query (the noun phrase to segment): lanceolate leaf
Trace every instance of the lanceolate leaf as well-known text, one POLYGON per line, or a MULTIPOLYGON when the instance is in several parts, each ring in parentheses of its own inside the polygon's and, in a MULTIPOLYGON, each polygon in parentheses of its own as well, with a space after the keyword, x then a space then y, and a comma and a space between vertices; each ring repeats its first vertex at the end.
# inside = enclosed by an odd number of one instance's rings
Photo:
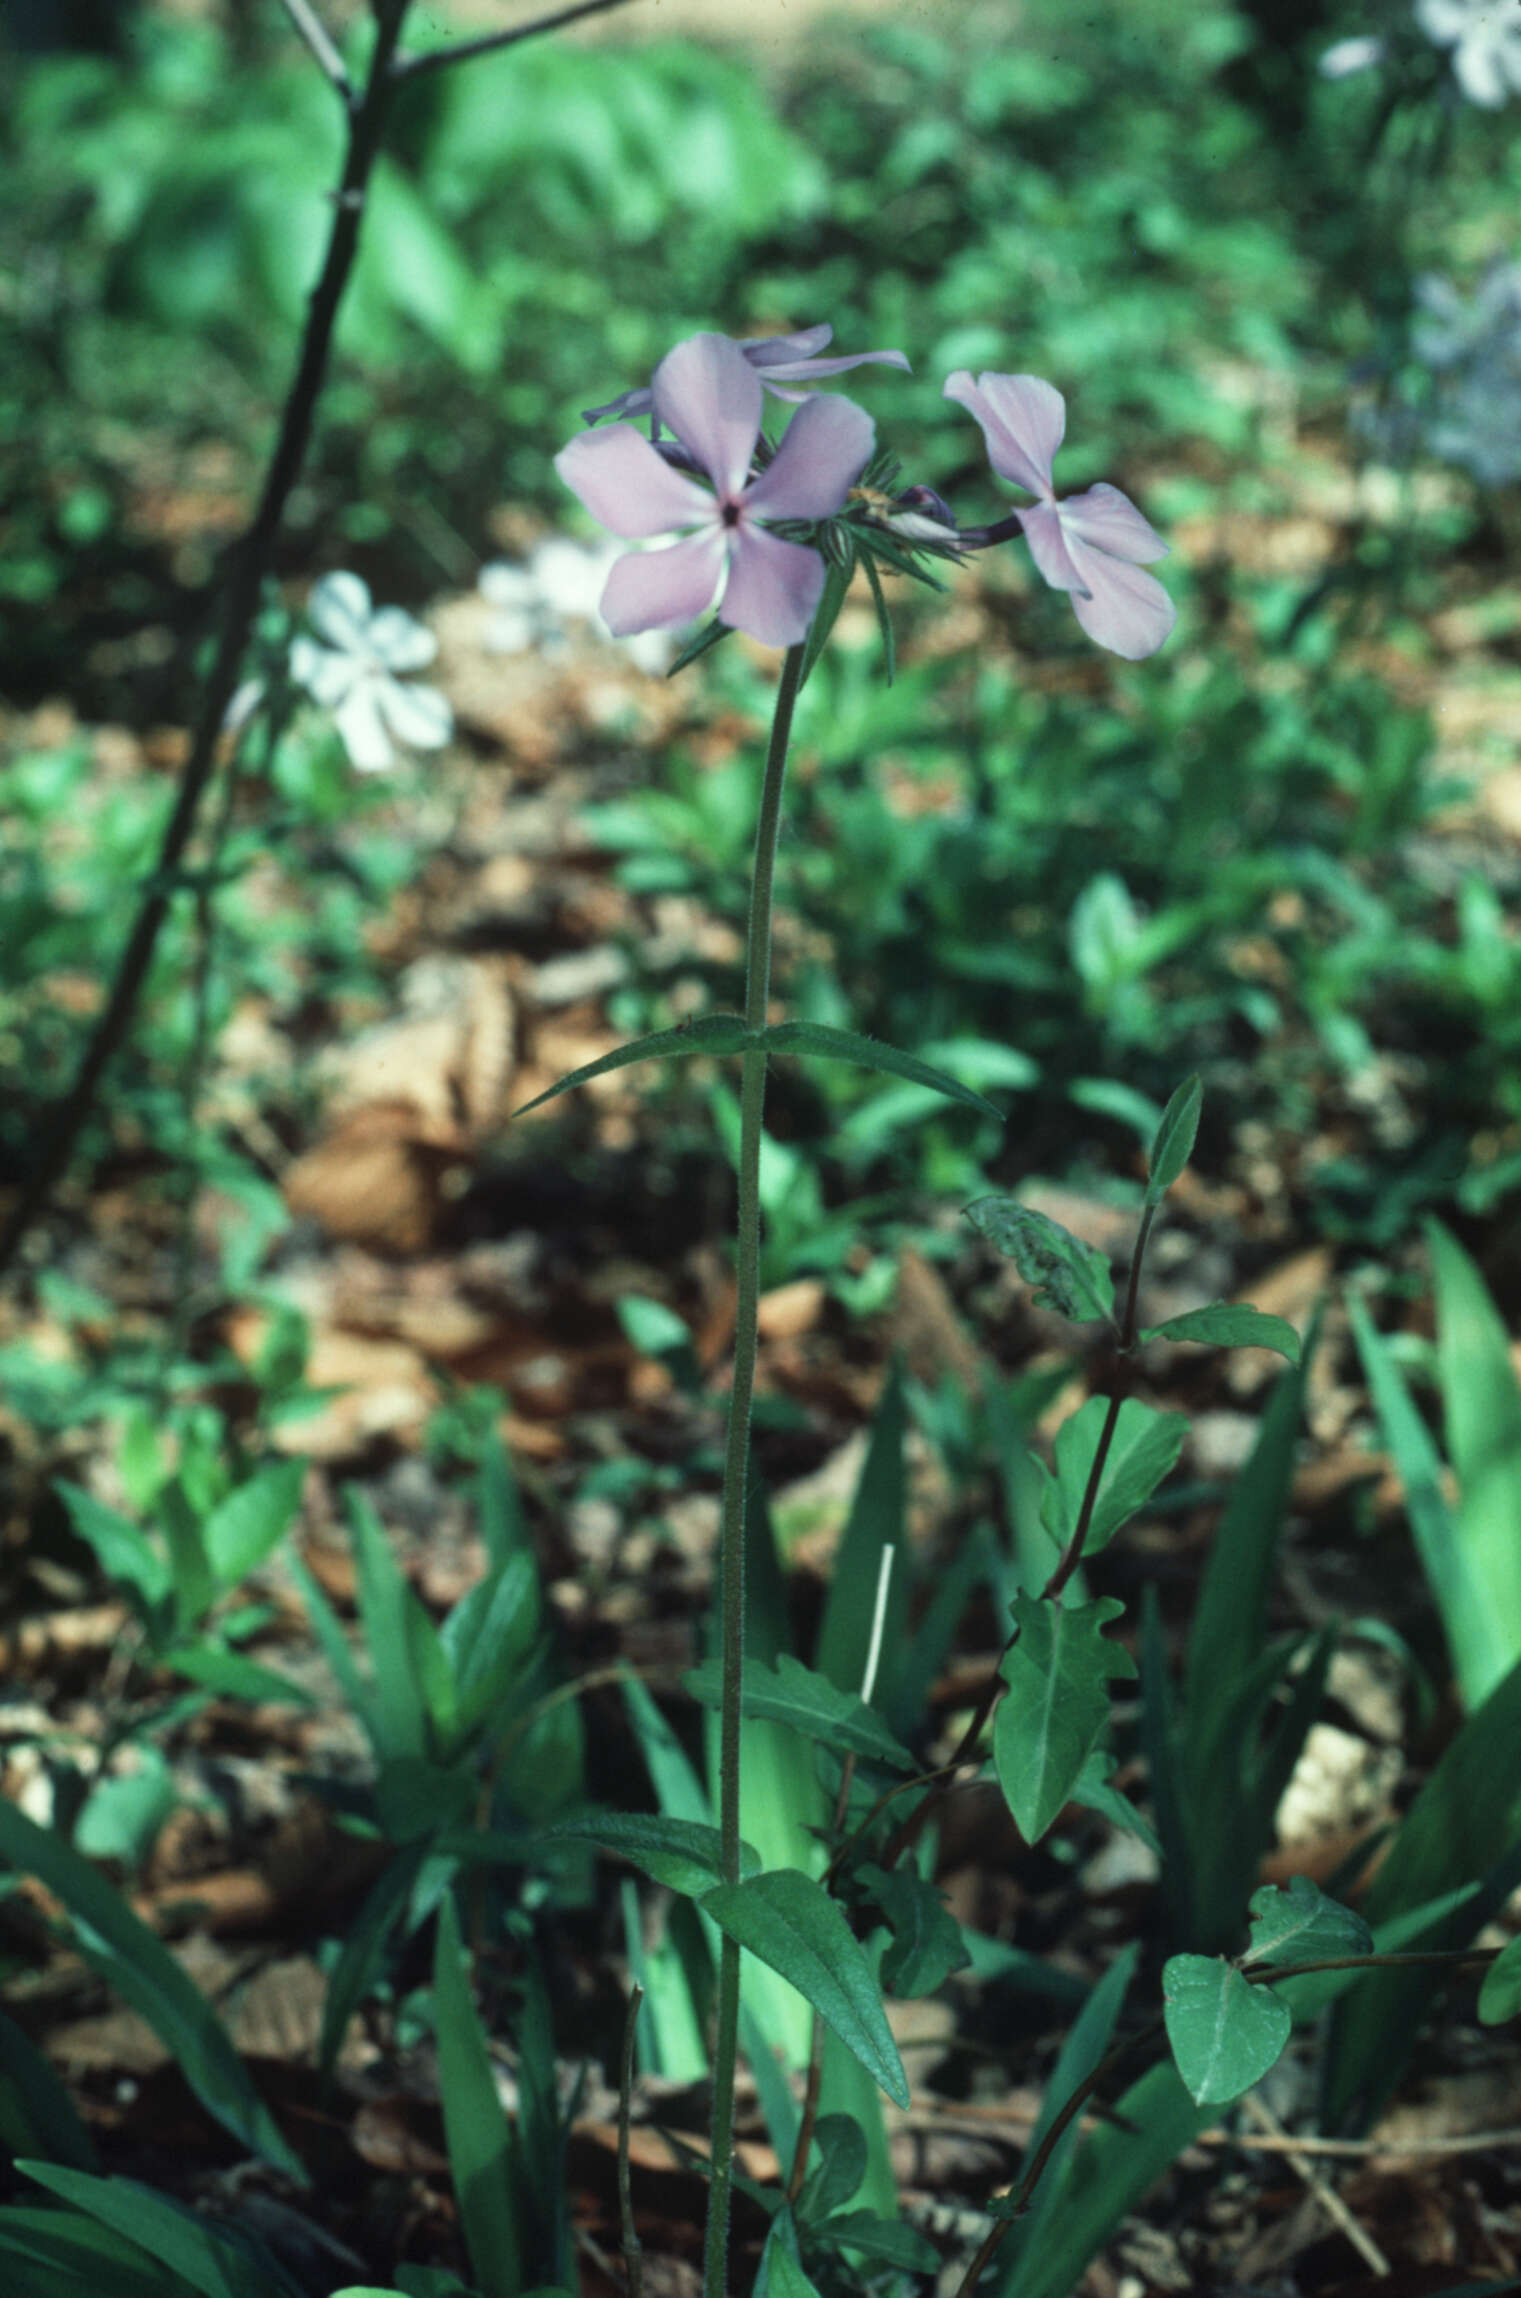
POLYGON ((1243 1304, 1215 1303, 1197 1310, 1185 1312, 1158 1325, 1141 1329, 1139 1338, 1143 1341, 1162 1339, 1225 1347, 1252 1346, 1273 1350, 1297 1366, 1301 1343, 1296 1329, 1287 1320, 1243 1304))
MULTIPOLYGON (((1188 1425, 1185 1414, 1163 1413, 1130 1397, 1121 1402, 1084 1545, 1086 1555, 1103 1546, 1140 1508, 1176 1465, 1188 1425)), ((1109 1409, 1109 1400, 1094 1396, 1060 1426, 1055 1441, 1055 1476, 1047 1480, 1041 1503, 1041 1520, 1063 1550, 1074 1534, 1109 1409)))
POLYGON ((1156 1206, 1186 1168, 1195 1143, 1202 1106, 1202 1083, 1195 1074, 1174 1092, 1164 1112, 1151 1153, 1150 1172, 1145 1201, 1148 1206, 1156 1206))
POLYGON ((1021 1832, 1032 1845, 1045 1833, 1069 1799, 1109 1715, 1108 1680, 1137 1673, 1127 1651, 1104 1638, 1102 1628, 1124 1611, 1118 1599, 1105 1598, 1086 1605, 1068 1606, 1021 1591, 1012 1606, 1020 1634, 1003 1668, 1009 1689, 997 1708, 994 1730, 994 1761, 1000 1784, 1021 1832))
POLYGON ((20 2162, 16 2168, 114 2233, 134 2243, 204 2298, 297 2298, 297 2287, 262 2247, 244 2234, 218 2228, 215 2223, 132 2179, 106 2178, 41 2162, 20 2162))
POLYGON ((1277 2061, 1291 2033, 1292 2014, 1267 1985, 1254 1986, 1226 1959, 1184 1955, 1171 1958, 1163 1969, 1164 2015, 1167 2033, 1180 2076, 1197 2104, 1224 2103, 1249 2090, 1277 2061))
MULTIPOLYGON (((541 1831, 541 1840, 579 1839, 627 1859, 666 1887, 691 1897, 700 1897, 722 1880, 719 1830, 714 1826, 659 1814, 601 1812, 559 1821, 541 1831)), ((758 1872, 760 1860, 752 1845, 740 1844, 742 1874, 758 1872)))
POLYGON ((512 2298, 524 2288, 518 2171, 511 2130, 501 2103, 463 1963, 460 1933, 452 1897, 446 1894, 440 1905, 434 1968, 434 1997, 441 2094, 450 2166, 475 2278, 486 2298, 512 2298))
POLYGON ((77 1926, 80 1950, 92 1966, 162 2039, 206 2109, 255 2153, 305 2184, 305 2171, 252 2085, 216 2012, 156 1935, 135 1915, 112 1886, 56 1834, 41 1828, 0 1798, 0 1862, 37 1877, 62 1904, 77 1926))
POLYGON ((1521 2017, 1521 1936, 1511 1939, 1484 1977, 1478 2000, 1478 2014, 1482 2024, 1497 2025, 1521 2017))
MULTIPOLYGON (((743 1673, 742 1708, 745 1715, 783 1723, 805 1737, 843 1753, 853 1753, 909 1773, 916 1769, 915 1760, 860 1699, 789 1655, 781 1654, 774 1669, 759 1661, 746 1660, 743 1673)), ((721 1706, 721 1672, 716 1658, 683 1677, 683 1687, 704 1706, 721 1706)))
POLYGON ((965 1216, 996 1249, 1014 1260, 1022 1278, 1034 1288, 1034 1302, 1080 1323, 1110 1317, 1114 1307, 1113 1283, 1107 1257, 1047 1216, 1012 1199, 989 1196, 968 1206, 965 1216))
POLYGON ((699 1903, 729 1936, 783 1976, 809 2003, 896 2105, 908 2107, 909 2090, 868 1958, 838 1905, 819 1883, 795 1869, 775 1869, 737 1885, 720 1885, 699 1903))
POLYGON ((928 1063, 884 1043, 855 1033, 809 1022, 787 1022, 769 1026, 746 1042, 763 1043, 768 1051, 844 1061, 866 1069, 902 1077, 1000 1120, 1002 1113, 984 1097, 928 1063))
POLYGON ((1293 1876, 1287 1889, 1264 1885, 1250 1898, 1251 1923, 1249 1951, 1251 1962, 1275 1965, 1296 1964, 1372 1952, 1372 1932, 1361 1916, 1330 1898, 1305 1876, 1293 1876))
POLYGON ((580 1067, 558 1080, 554 1085, 512 1113, 516 1118, 602 1075, 645 1060, 725 1055, 743 1050, 752 1037, 740 1015, 714 1014, 695 1018, 676 1027, 646 1035, 580 1067))

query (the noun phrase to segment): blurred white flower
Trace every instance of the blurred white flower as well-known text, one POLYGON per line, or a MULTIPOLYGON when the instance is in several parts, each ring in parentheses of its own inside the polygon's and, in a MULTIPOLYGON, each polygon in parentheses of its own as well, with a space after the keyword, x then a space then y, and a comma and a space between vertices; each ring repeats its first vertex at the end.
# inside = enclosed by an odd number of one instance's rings
POLYGON ((394 743, 419 750, 443 747, 453 732, 452 712, 446 698, 430 685, 401 685, 401 677, 426 667, 436 657, 437 640, 399 607, 374 608, 368 586, 356 574, 339 571, 321 578, 308 597, 306 615, 326 645, 302 633, 291 643, 290 674, 320 704, 331 710, 353 767, 362 772, 383 771, 394 763, 394 743))
POLYGON ((1347 37, 1332 44, 1319 59, 1318 70, 1320 75, 1333 80, 1351 76, 1380 62, 1385 52, 1384 38, 1374 35, 1347 37))
POLYGON ((1511 93, 1521 93, 1521 0, 1415 0, 1415 20, 1435 44, 1453 46, 1452 69, 1465 95, 1475 103, 1490 109, 1502 107, 1511 93))
MULTIPOLYGON (((498 611, 486 637, 493 651, 516 654, 534 648, 550 656, 566 652, 565 624, 569 621, 587 622, 607 642, 614 643, 598 607, 610 568, 622 552, 617 542, 591 549, 558 536, 541 542, 523 565, 494 562, 481 569, 479 592, 498 611)), ((669 633, 656 630, 617 641, 641 670, 651 675, 662 675, 675 653, 669 633)))

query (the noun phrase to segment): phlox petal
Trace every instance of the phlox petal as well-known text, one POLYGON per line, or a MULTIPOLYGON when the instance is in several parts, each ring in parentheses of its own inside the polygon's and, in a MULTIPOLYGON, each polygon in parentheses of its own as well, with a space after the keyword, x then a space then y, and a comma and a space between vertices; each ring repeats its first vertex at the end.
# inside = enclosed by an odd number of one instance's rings
POLYGON ((792 646, 806 637, 823 588, 825 565, 816 550, 775 537, 747 520, 732 548, 729 577, 719 611, 721 620, 768 645, 792 646))
POLYGON ((716 333, 700 333, 678 344, 660 363, 652 382, 654 414, 704 466, 722 497, 736 499, 745 484, 760 425, 763 392, 758 374, 734 342, 716 333))
POLYGON ((394 763, 394 751, 382 717, 379 686, 374 680, 361 680, 354 684, 334 712, 336 725, 352 765, 360 772, 379 772, 387 769, 394 763))
POLYGON ((1053 588, 1073 592, 1086 588, 1086 578, 1079 569, 1070 540, 1065 530, 1061 511, 1053 504, 1042 504, 1016 512, 1038 571, 1046 583, 1053 588))
POLYGON ((760 370, 764 387, 778 398, 791 403, 804 403, 811 394, 792 385, 800 381, 815 381, 836 375, 866 364, 887 364, 912 373, 909 361, 901 351, 888 349, 827 358, 817 358, 777 365, 760 370))
POLYGON ((400 608, 386 606, 373 616, 366 634, 367 650, 393 674, 403 674, 424 668, 434 660, 438 649, 435 635, 400 608))
POLYGON ((1039 377, 985 372, 975 382, 968 371, 957 371, 947 378, 943 395, 965 405, 982 427, 991 463, 1002 477, 1049 501, 1053 493, 1052 462, 1065 434, 1065 402, 1059 390, 1039 377))
POLYGON ((715 515, 712 497, 691 479, 671 468, 643 435, 628 424, 620 424, 605 430, 578 434, 555 458, 556 472, 598 522, 624 539, 645 539, 711 519, 715 515))
POLYGON ((745 511, 769 518, 826 518, 837 512, 871 453, 875 435, 873 419, 849 400, 821 397, 807 400, 793 419, 769 467, 745 492, 745 511))
POLYGON ((739 347, 749 362, 761 370, 812 360, 815 354, 826 348, 834 335, 830 323, 820 323, 808 328, 765 338, 740 340, 739 347))
POLYGON ((376 693, 381 715, 394 738, 411 749, 435 749, 443 747, 453 734, 453 714, 449 703, 439 691, 427 685, 402 686, 389 679, 377 683, 376 693))
POLYGON ((1463 92, 1471 102, 1488 109, 1502 108, 1514 88, 1521 87, 1521 44, 1508 53, 1497 41, 1469 38, 1454 48, 1452 60, 1453 71, 1463 92))
POLYGON ((1082 578, 1082 589, 1072 593, 1072 602, 1079 624, 1093 641, 1128 660, 1140 660, 1159 650, 1178 619, 1176 607, 1160 581, 1136 566, 1108 556, 1072 537, 1071 557, 1082 578))
POLYGON ((1133 502, 1120 490, 1106 483, 1098 483, 1084 493, 1064 498, 1058 509, 1065 532, 1117 559, 1145 564, 1169 555, 1169 548, 1133 502))
POLYGON ((711 605, 720 578, 725 552, 722 536, 716 526, 704 534, 658 550, 623 554, 613 566, 602 594, 600 612, 610 632, 618 638, 695 619, 711 605))
POLYGON ((340 653, 320 645, 302 632, 292 640, 289 657, 291 677, 325 708, 336 709, 348 695, 361 675, 361 667, 353 653, 340 653))
POLYGON ((364 580, 352 572, 336 571, 319 579, 310 592, 306 607, 307 617, 318 632, 330 645, 347 652, 359 651, 364 646, 372 614, 371 594, 364 580))

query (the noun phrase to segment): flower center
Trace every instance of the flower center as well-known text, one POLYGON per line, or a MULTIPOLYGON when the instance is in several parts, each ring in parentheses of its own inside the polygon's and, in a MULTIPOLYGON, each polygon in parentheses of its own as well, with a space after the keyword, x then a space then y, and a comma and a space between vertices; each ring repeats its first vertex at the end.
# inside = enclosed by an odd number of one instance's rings
POLYGON ((725 501, 721 508, 721 523, 725 528, 732 529, 737 528, 741 522, 741 507, 738 501, 725 501))

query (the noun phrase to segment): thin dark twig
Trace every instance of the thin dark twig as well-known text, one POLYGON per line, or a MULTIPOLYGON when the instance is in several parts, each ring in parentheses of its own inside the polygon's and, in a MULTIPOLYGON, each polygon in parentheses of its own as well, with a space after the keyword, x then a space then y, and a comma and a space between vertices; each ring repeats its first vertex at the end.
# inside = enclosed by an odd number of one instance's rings
POLYGON ((341 54, 308 0, 283 0, 286 11, 327 78, 347 103, 354 102, 354 90, 341 54))
POLYGON ((0 1275, 10 1266, 25 1235, 49 1203, 72 1157, 103 1074, 127 1035, 179 880, 182 862, 215 769, 219 743, 285 508, 306 455, 339 307, 355 255, 369 176, 379 149, 392 86, 390 66, 405 10, 405 1, 382 18, 365 91, 349 113, 348 144, 322 270, 311 295, 299 356, 257 510, 230 557, 216 649, 174 804, 105 1008, 97 1020, 71 1087, 44 1124, 31 1176, 0 1233, 0 1275))
POLYGON ((498 32, 395 59, 391 68, 394 80, 408 79, 470 60, 584 18, 602 14, 627 4, 627 0, 576 0, 574 4, 537 19, 498 32))

